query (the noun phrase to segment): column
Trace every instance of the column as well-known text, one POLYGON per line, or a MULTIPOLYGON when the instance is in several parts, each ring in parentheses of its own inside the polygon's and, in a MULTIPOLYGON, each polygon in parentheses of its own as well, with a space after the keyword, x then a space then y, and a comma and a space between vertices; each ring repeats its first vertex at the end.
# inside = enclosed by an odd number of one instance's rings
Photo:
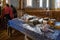
POLYGON ((3 0, 3 6, 5 6, 6 2, 6 0, 3 0))
POLYGON ((20 0, 21 2, 22 3, 18 2, 20 3, 19 8, 20 6, 22 10, 24 7, 24 3, 23 5, 24 1, 25 0, 20 0))
POLYGON ((49 0, 49 9, 54 9, 55 7, 55 0, 49 0))

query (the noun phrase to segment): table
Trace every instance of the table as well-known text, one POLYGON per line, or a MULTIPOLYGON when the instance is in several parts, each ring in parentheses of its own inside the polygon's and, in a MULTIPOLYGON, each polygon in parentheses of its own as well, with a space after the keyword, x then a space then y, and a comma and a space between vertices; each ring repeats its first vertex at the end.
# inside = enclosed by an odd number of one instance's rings
MULTIPOLYGON (((16 19, 10 20, 8 22, 8 26, 15 29, 16 30, 17 30, 29 37, 33 40, 47 40, 49 39, 45 39, 47 38, 43 36, 45 35, 41 35, 41 34, 36 32, 23 27, 22 23, 23 24, 25 23, 23 21, 18 19, 17 17, 16 19)), ((47 33, 47 37, 49 37, 55 40, 58 40, 58 37, 60 37, 59 34, 60 36, 60 31, 58 30, 53 30, 56 32, 48 34, 47 33)), ((50 38, 50 40, 51 40, 51 39, 50 38)))

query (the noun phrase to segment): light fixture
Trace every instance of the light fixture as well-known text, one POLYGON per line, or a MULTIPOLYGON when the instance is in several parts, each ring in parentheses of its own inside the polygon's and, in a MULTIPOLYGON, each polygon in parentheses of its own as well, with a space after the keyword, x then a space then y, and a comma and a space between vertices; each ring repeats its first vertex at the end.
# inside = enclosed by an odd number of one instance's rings
POLYGON ((2 1, 4 0, 0 0, 2 1))
POLYGON ((6 0, 6 3, 8 3, 8 0, 6 0))

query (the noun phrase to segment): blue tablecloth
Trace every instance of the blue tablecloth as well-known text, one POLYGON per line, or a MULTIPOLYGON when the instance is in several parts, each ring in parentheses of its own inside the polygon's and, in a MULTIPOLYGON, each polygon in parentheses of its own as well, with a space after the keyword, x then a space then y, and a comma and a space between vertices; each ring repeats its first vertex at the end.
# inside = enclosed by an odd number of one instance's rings
MULTIPOLYGON (((21 25, 25 23, 21 20, 17 19, 12 19, 14 20, 9 20, 8 23, 9 26, 19 31, 32 38, 35 40, 44 40, 44 37, 38 33, 35 32, 22 27, 24 25, 21 25)), ((60 40, 60 30, 54 30, 54 33, 51 33, 47 34, 47 38, 48 37, 55 40, 60 40)))

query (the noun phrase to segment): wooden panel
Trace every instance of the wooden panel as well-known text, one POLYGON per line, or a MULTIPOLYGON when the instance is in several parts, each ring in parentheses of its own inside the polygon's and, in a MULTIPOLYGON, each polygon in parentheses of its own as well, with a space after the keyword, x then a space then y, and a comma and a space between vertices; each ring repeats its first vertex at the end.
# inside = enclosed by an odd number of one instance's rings
POLYGON ((39 17, 43 16, 44 14, 45 16, 46 11, 42 9, 34 8, 36 9, 32 8, 34 9, 29 8, 31 9, 25 9, 24 12, 30 14, 31 15, 35 15, 39 17))
POLYGON ((57 19, 57 21, 60 21, 60 11, 50 10, 48 13, 47 10, 35 9, 24 9, 24 12, 27 13, 31 15, 35 15, 39 17, 44 17, 48 16, 48 17, 57 19))

